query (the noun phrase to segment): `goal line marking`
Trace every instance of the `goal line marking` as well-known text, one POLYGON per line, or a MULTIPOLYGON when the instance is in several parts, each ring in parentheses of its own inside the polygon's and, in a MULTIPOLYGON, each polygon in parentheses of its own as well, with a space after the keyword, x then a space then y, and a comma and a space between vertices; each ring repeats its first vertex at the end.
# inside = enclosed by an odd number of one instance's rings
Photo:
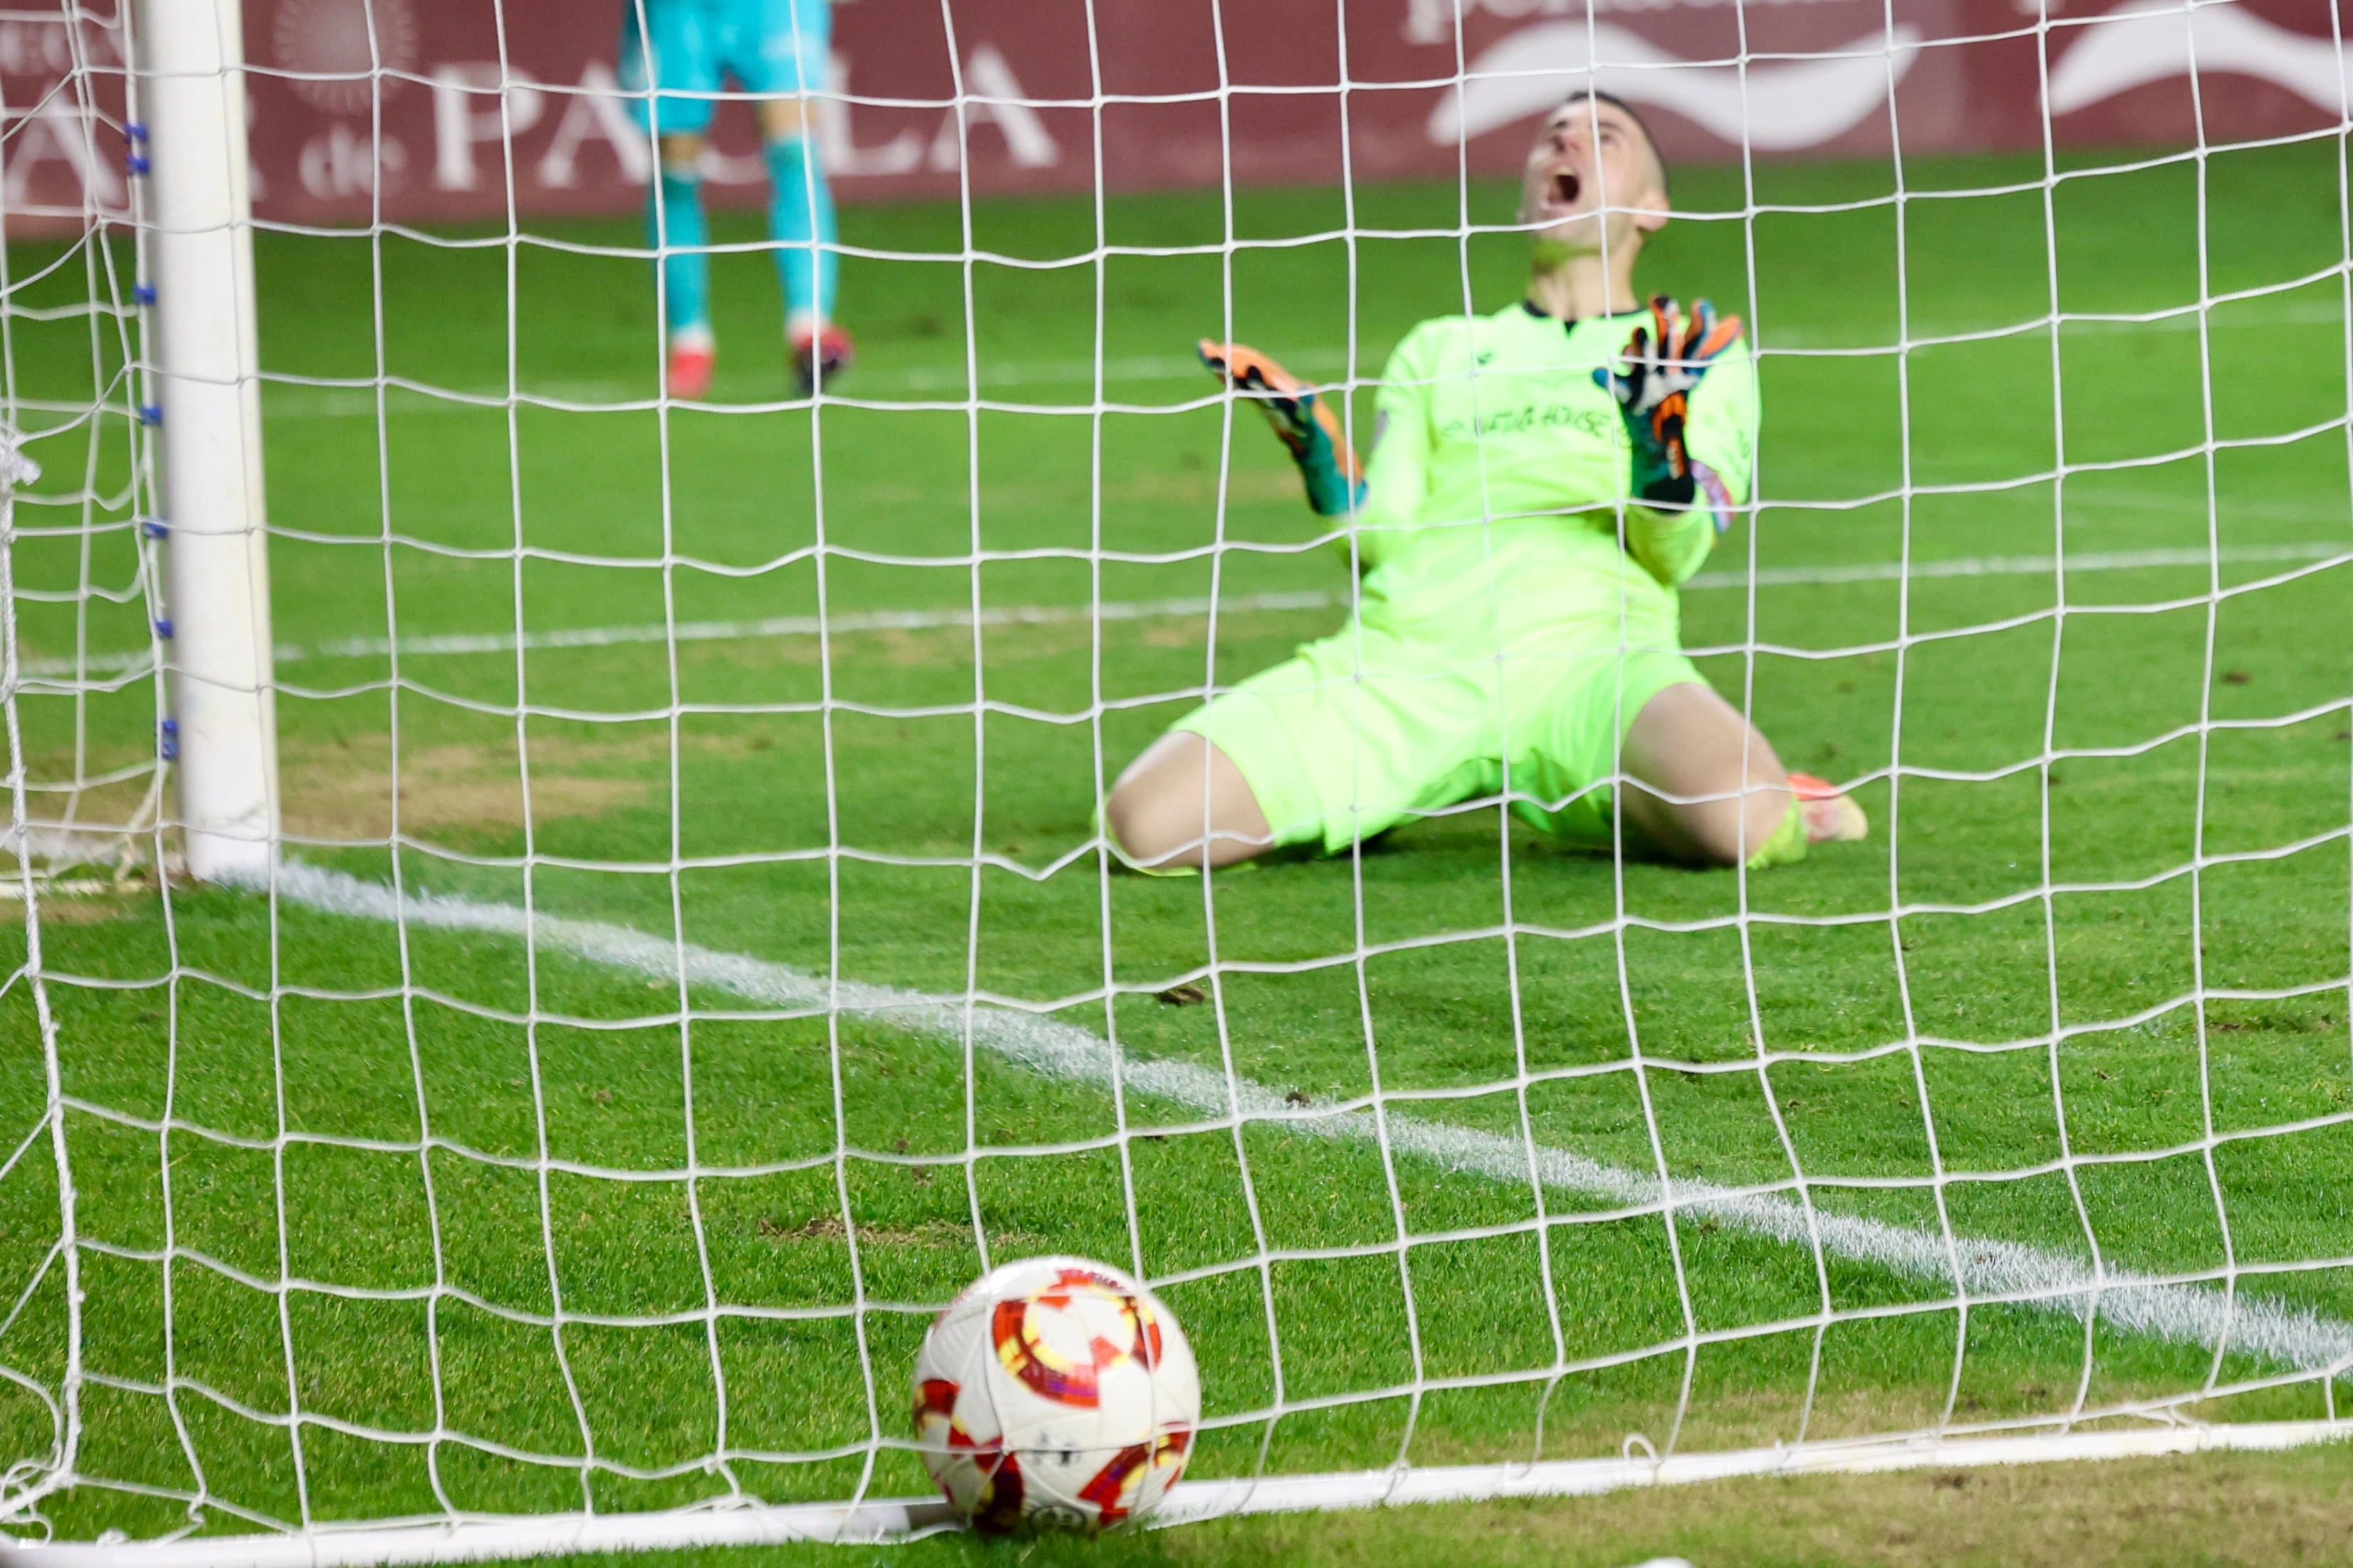
POLYGON ((2069 1255, 2010 1240, 1941 1235, 1702 1181, 1675 1180, 1663 1191, 1656 1175, 1610 1166, 1573 1151, 1389 1110, 1345 1109, 1182 1061, 1132 1057, 1093 1033, 1037 1014, 881 985, 818 978, 776 962, 665 940, 629 927, 532 913, 515 906, 431 892, 406 893, 340 872, 288 861, 275 873, 277 897, 318 911, 393 923, 508 936, 598 966, 657 981, 703 986, 773 1008, 831 1008, 960 1047, 965 1039, 1047 1079, 1146 1095, 1212 1119, 1240 1116, 1302 1136, 1377 1146, 1511 1186, 1530 1184, 1626 1208, 1671 1206, 1740 1230, 1951 1289, 1956 1279, 1970 1301, 2010 1300, 2210 1352, 2221 1344, 2308 1373, 2353 1366, 2353 1324, 2227 1290, 2163 1281, 2129 1269, 2094 1269, 2069 1255))
MULTIPOLYGON (((2318 1418, 2263 1423, 2054 1431, 1986 1436, 1922 1433, 1879 1439, 1839 1440, 1653 1458, 1630 1450, 1622 1458, 1410 1467, 1320 1474, 1286 1474, 1179 1481, 1146 1524, 1154 1530, 1234 1515, 1362 1509, 1529 1497, 1584 1496, 1639 1487, 1688 1485, 1742 1477, 1849 1473, 2095 1460, 2224 1451, 2269 1452, 2347 1437, 2348 1424, 2318 1418)), ((959 1522, 936 1497, 832 1504, 792 1503, 539 1516, 463 1516, 420 1525, 325 1521, 269 1535, 187 1535, 155 1542, 26 1542, 12 1552, 19 1561, 64 1568, 376 1568, 671 1549, 759 1547, 800 1542, 876 1544, 940 1532, 959 1522)))
MULTIPOLYGON (((842 611, 832 614, 638 624, 511 633, 425 635, 397 638, 357 637, 307 644, 280 644, 272 653, 278 665, 322 659, 474 655, 654 643, 698 643, 875 632, 1181 618, 1219 614, 1318 610, 1345 607, 1350 596, 1322 589, 1248 595, 990 607, 949 607, 842 611)), ((2052 574, 2062 563, 2049 554, 1915 560, 1909 564, 1882 562, 1699 573, 1683 585, 1683 591, 1712 592, 1759 588, 2052 574)), ((2353 540, 2221 548, 2217 553, 2197 546, 2081 553, 2065 558, 2070 574, 2232 564, 2309 563, 2353 556, 2353 540)), ((23 660, 18 673, 32 679, 122 674, 152 668, 153 649, 23 660)))

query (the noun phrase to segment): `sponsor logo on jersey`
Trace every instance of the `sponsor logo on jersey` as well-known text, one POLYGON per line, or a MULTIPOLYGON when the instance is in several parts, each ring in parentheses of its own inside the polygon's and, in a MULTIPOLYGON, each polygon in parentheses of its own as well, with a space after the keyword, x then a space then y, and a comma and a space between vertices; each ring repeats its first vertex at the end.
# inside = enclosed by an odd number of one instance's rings
POLYGON ((1443 439, 1459 439, 1524 434, 1538 430, 1572 429, 1589 437, 1605 438, 1614 431, 1617 424, 1604 410, 1561 402, 1535 403, 1485 413, 1474 419, 1455 419, 1440 422, 1435 428, 1443 439))

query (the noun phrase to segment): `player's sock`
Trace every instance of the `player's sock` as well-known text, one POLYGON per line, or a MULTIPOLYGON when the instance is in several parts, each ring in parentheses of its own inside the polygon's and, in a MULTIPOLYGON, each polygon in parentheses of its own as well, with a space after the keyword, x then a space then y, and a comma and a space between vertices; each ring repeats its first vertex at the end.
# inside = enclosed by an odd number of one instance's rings
POLYGON ((1828 782, 1802 773, 1792 773, 1788 777, 1794 798, 1776 832, 1746 862, 1751 870, 1802 861, 1812 843, 1858 841, 1869 836, 1868 817, 1858 804, 1828 782))
POLYGON ((709 257, 702 248, 709 241, 698 173, 675 171, 665 165, 659 175, 659 206, 649 199, 648 223, 650 242, 670 251, 663 260, 666 325, 672 337, 699 331, 707 337, 710 330, 709 257))
POLYGON ((777 244, 776 256, 788 317, 830 321, 839 269, 839 257, 828 247, 838 237, 833 199, 811 142, 802 136, 768 141, 765 149, 771 179, 769 234, 777 244))
POLYGON ((1800 801, 1792 799, 1779 826, 1763 846, 1751 855, 1746 864, 1749 870, 1759 870, 1802 861, 1807 856, 1810 841, 1804 807, 1800 801))

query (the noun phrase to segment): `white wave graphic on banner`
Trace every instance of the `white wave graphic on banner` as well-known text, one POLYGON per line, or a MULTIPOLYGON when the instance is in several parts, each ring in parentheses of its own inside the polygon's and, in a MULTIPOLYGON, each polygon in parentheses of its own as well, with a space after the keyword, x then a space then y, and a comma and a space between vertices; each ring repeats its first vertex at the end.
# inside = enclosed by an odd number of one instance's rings
POLYGON ((1768 151, 1816 146, 1851 129, 1881 106, 1917 57, 1918 31, 1908 26, 1856 40, 1846 58, 1752 63, 1745 72, 1731 65, 1692 65, 1621 26, 1578 21, 1539 24, 1513 33, 1482 53, 1430 115, 1427 133, 1434 144, 1450 145, 1549 110, 1575 89, 1594 87, 1638 104, 1672 110, 1724 139, 1768 151))
POLYGON ((2323 110, 2342 112, 2347 102, 2348 74, 2353 74, 2353 48, 2341 49, 2328 39, 2292 31, 2232 5, 2208 4, 2187 9, 2176 0, 2136 0, 2080 28, 2081 36, 2052 68, 2048 89, 2052 113, 2070 113, 2147 83, 2190 74, 2193 63, 2201 75, 2242 74, 2274 82, 2323 110))

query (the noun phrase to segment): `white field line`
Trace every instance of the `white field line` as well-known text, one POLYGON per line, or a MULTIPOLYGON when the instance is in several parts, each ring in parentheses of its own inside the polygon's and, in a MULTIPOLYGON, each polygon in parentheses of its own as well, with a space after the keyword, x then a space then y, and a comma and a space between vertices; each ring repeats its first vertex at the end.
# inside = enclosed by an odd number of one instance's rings
MULTIPOLYGON (((1095 604, 1035 605, 971 610, 963 607, 837 612, 829 616, 786 616, 737 620, 654 623, 515 633, 428 635, 399 638, 359 637, 309 644, 280 644, 272 652, 278 665, 329 658, 473 655, 667 642, 684 643, 870 632, 1063 624, 1093 620, 1114 622, 1208 616, 1214 605, 1209 597, 1197 596, 1095 604)), ((1915 560, 1907 572, 1910 580, 2052 574, 2060 559, 2047 554, 1915 560)), ((1908 575, 1901 563, 1862 563, 1760 568, 1752 576, 1758 587, 1823 585, 1904 580, 1908 575)), ((2064 562, 2070 574, 2207 565, 2211 556, 2202 547, 2075 553, 2064 562)), ((112 675, 151 668, 152 649, 92 654, 81 662, 61 658, 25 660, 18 671, 30 679, 112 675)), ((1347 595, 1320 590, 1224 596, 1214 603, 1220 614, 1327 609, 1346 605, 1347 595)), ((2221 563, 2305 563, 2353 554, 2353 541, 2221 548, 2221 563)), ((1700 573, 1683 584, 1687 593, 1746 589, 1753 578, 1746 570, 1700 573)))
MULTIPOLYGON (((290 862, 276 873, 278 896, 308 908, 358 918, 512 937, 595 964, 662 981, 685 981, 777 1008, 829 1007, 947 1042, 973 1042, 1043 1078, 1109 1090, 1114 1083, 1207 1117, 1245 1116, 1303 1136, 1375 1144, 1383 1133, 1372 1112, 1304 1105, 1282 1090, 1185 1062, 1133 1058, 1091 1032, 1032 1014, 867 984, 826 981, 774 962, 673 942, 628 927, 530 914, 513 906, 428 893, 405 894, 342 873, 290 862)), ((2211 1350, 2219 1343, 2303 1371, 2341 1371, 2353 1363, 2353 1326, 2313 1312, 2202 1288, 2160 1282, 2126 1269, 2091 1270, 2074 1258, 2015 1242, 1943 1236, 1867 1218, 1807 1210, 1788 1199, 1678 1179, 1667 1194, 1677 1208, 1755 1235, 1855 1260, 1950 1291, 1957 1261, 1960 1289, 1972 1299, 2008 1298, 2164 1341, 2211 1350)), ((1661 1204, 1662 1188, 1655 1175, 1609 1166, 1577 1152, 1388 1110, 1384 1120, 1388 1147, 1448 1169, 1517 1186, 1535 1177, 1553 1190, 1629 1208, 1661 1204)))
MULTIPOLYGON (((1358 1509, 1516 1498, 1590 1495, 1629 1488, 1688 1485, 1740 1477, 2085 1461, 2228 1450, 2266 1452, 2347 1437, 2347 1424, 2317 1420, 2102 1429, 1988 1437, 1905 1436, 1665 1456, 1434 1467, 1181 1481, 1150 1520, 1154 1529, 1232 1515, 1358 1509)), ((26 1540, 8 1551, 11 1559, 62 1568, 384 1568, 671 1549, 760 1547, 807 1542, 842 1544, 891 1542, 954 1527, 953 1517, 936 1498, 915 1498, 839 1504, 766 1504, 531 1517, 461 1516, 424 1524, 332 1521, 272 1534, 208 1535, 121 1542, 26 1540)), ((1654 1559, 1639 1568, 1687 1568, 1680 1559, 1654 1559)))
MULTIPOLYGON (((374 388, 272 382, 265 389, 265 416, 271 418, 375 418, 378 401, 374 388)), ((2342 319, 2341 306, 2332 298, 2254 306, 2229 302, 2202 315, 2211 331, 2271 330, 2285 326, 2335 324, 2342 319)), ((973 386, 964 365, 860 369, 844 389, 855 397, 893 394, 966 395, 973 386)), ((552 379, 530 383, 522 395, 565 405, 650 407, 650 384, 603 379, 552 379)), ((979 389, 1092 384, 1098 369, 1094 360, 984 363, 977 376, 979 389)), ((1191 353, 1107 357, 1100 365, 1104 383, 1209 382, 1200 362, 1191 353)), ((505 388, 449 389, 446 398, 396 385, 388 389, 396 416, 502 409, 509 396, 505 388)), ((2201 312, 2187 311, 2152 321, 2065 320, 2062 331, 2068 335, 2197 331, 2201 312)), ((1895 342, 1854 342, 1844 335, 1777 327, 1767 331, 1765 350, 1873 349, 1894 353, 1895 342)), ((1327 346, 1284 352, 1282 359, 1293 369, 1311 375, 1341 374, 1349 367, 1346 349, 1327 346)), ((1939 345, 1920 342, 1990 330, 1981 326, 1919 328, 1913 343, 1922 353, 1939 345)), ((1362 377, 1377 377, 1385 355, 1360 351, 1356 365, 1362 377)), ((2009 324, 2021 333, 2048 326, 2045 321, 2009 324)))

